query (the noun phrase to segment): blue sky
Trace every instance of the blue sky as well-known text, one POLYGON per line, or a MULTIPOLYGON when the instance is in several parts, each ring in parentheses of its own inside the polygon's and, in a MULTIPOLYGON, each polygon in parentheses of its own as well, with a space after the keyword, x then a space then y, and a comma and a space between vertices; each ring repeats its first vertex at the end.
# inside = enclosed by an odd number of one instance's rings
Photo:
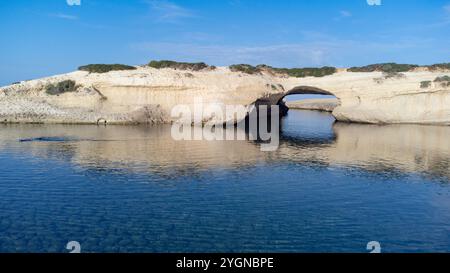
POLYGON ((381 62, 391 62, 426 64, 450 61, 450 0, 382 0, 379 6, 368 5, 367 0, 171 0, 81 0, 81 5, 68 5, 66 0, 1 0, 0 5, 0 36, 0 86, 16 81, 30 79, 73 71, 79 66, 90 63, 112 63, 143 64, 152 59, 171 59, 181 61, 202 61, 216 65, 227 65, 235 63, 267 64, 282 67, 297 67, 330 65, 344 67, 381 62))

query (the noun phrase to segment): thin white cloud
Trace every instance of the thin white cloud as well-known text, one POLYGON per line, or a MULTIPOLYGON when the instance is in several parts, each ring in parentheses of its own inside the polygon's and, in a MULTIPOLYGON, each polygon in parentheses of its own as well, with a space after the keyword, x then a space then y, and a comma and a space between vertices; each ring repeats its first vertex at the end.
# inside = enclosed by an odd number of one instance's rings
POLYGON ((176 22, 182 19, 191 18, 196 16, 194 12, 188 9, 174 3, 168 1, 162 0, 151 0, 146 2, 149 3, 152 13, 152 15, 156 16, 156 20, 163 22, 176 22))
POLYGON ((241 6, 243 4, 241 0, 229 0, 229 1, 228 3, 232 6, 241 6))
POLYGON ((338 15, 337 16, 333 18, 333 20, 338 21, 344 20, 344 19, 352 17, 353 15, 350 11, 346 10, 340 10, 338 15))
POLYGON ((367 0, 367 4, 370 6, 380 6, 382 5, 382 1, 380 0, 367 0))
POLYGON ((340 12, 340 16, 343 17, 351 17, 352 15, 353 14, 349 11, 345 10, 341 10, 340 12))
POLYGON ((449 15, 450 15, 450 4, 447 5, 443 7, 443 8, 445 12, 449 15))
POLYGON ((73 20, 78 20, 78 17, 77 16, 61 13, 58 13, 54 14, 50 14, 51 17, 60 18, 58 19, 73 20))
POLYGON ((321 39, 309 40, 302 43, 246 46, 232 45, 205 45, 190 43, 169 42, 165 43, 150 42, 136 43, 131 45, 131 49, 138 51, 140 55, 146 55, 146 58, 155 59, 168 59, 193 62, 204 61, 210 64, 222 66, 239 63, 247 63, 255 65, 263 63, 274 66, 283 67, 299 67, 333 65, 336 66, 348 66, 351 59, 353 64, 363 64, 378 60, 375 62, 392 61, 403 61, 395 57, 401 52, 409 51, 414 52, 418 50, 425 50, 432 47, 431 41, 420 39, 409 39, 385 42, 356 41, 331 38, 321 39), (356 62, 355 56, 361 56, 356 62))
POLYGON ((291 44, 279 45, 257 46, 236 46, 214 45, 204 45, 184 43, 157 43, 149 42, 147 43, 140 43, 131 45, 132 49, 151 54, 155 58, 159 58, 174 59, 182 61, 204 61, 211 64, 222 65, 227 65, 239 63, 245 63, 256 64, 265 63, 275 65, 285 63, 315 65, 323 65, 324 57, 325 52, 318 48, 313 48, 308 46, 291 44))

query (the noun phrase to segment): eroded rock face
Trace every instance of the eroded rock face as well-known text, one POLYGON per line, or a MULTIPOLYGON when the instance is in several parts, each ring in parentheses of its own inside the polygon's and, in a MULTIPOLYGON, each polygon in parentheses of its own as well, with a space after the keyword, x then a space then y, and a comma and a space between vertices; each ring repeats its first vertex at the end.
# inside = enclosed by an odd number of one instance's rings
MULTIPOLYGON (((449 76, 450 72, 440 72, 422 71, 404 73, 402 77, 384 78, 381 72, 361 73, 347 72, 343 70, 335 74, 319 78, 310 77, 304 78, 282 77, 268 73, 252 75, 231 71, 227 68, 220 67, 212 70, 186 72, 172 69, 157 69, 146 67, 140 67, 135 70, 117 71, 101 74, 79 71, 62 75, 20 83, 0 88, 0 122, 77 123, 97 124, 100 120, 109 124, 156 123, 168 123, 172 121, 171 112, 176 105, 184 104, 194 111, 194 104, 200 102, 206 107, 211 104, 225 109, 226 105, 238 105, 249 106, 259 99, 266 98, 276 105, 285 95, 316 93, 331 94, 337 97, 340 105, 333 110, 333 115, 340 121, 371 123, 417 123, 450 125, 450 85, 433 81, 438 77, 449 76), (63 87, 61 93, 47 92, 49 84, 56 87, 58 83, 70 80, 77 84, 68 88, 63 87), (428 81, 427 85, 420 84, 428 81)), ((226 121, 229 117, 210 116, 205 118, 219 123, 226 121)))

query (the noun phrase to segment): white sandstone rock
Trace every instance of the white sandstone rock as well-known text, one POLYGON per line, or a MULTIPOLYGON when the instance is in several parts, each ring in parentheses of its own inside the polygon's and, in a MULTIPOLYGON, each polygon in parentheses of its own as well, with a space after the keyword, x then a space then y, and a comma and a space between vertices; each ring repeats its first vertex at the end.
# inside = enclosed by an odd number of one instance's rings
MULTIPOLYGON (((428 88, 421 88, 421 81, 433 81, 436 77, 450 74, 445 72, 418 71, 404 73, 406 77, 380 80, 382 72, 360 73, 353 73, 342 70, 335 74, 319 78, 309 77, 305 78, 281 77, 267 73, 251 75, 231 71, 227 68, 221 67, 211 71, 183 71, 171 69, 157 69, 139 66, 137 70, 116 71, 100 74, 79 71, 36 80, 28 81, 0 88, 0 121, 15 122, 68 123, 96 123, 100 120, 105 120, 110 124, 171 122, 170 113, 175 105, 185 104, 191 107, 200 97, 206 107, 210 102, 219 105, 240 105, 249 106, 259 99, 268 97, 274 104, 286 95, 310 93, 312 88, 336 96, 339 100, 339 106, 334 109, 333 114, 337 119, 342 121, 372 123, 414 123, 450 125, 450 87, 434 83, 428 88), (69 79, 73 80, 80 86, 76 92, 70 92, 59 95, 50 95, 45 92, 46 85, 69 79)), ((215 122, 223 122, 220 118, 214 117, 215 122)))

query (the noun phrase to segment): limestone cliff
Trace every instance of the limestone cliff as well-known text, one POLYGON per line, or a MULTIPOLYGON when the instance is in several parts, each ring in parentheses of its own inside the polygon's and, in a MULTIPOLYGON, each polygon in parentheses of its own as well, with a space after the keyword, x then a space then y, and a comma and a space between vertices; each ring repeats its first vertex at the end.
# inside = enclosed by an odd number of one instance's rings
MULTIPOLYGON (((171 69, 157 69, 139 66, 137 70, 116 71, 100 74, 81 71, 46 78, 23 82, 0 88, 0 122, 37 123, 84 123, 93 124, 106 122, 110 124, 153 123, 164 123, 171 122, 170 111, 176 105, 183 104, 191 106, 200 97, 205 105, 212 103, 220 106, 231 105, 250 105, 259 99, 265 99, 275 104, 288 94, 332 94, 338 98, 340 105, 334 109, 333 114, 340 121, 372 123, 414 123, 450 125, 450 85, 439 82, 434 82, 435 78, 450 74, 444 71, 419 71, 402 73, 402 77, 387 77, 380 72, 354 73, 343 70, 329 76, 317 78, 313 77, 299 78, 281 76, 270 73, 250 74, 234 72, 224 67, 203 71, 187 71, 171 69), (76 85, 70 90, 51 91, 51 87, 70 80, 76 85)), ((215 117, 218 122, 224 121, 215 117)))

